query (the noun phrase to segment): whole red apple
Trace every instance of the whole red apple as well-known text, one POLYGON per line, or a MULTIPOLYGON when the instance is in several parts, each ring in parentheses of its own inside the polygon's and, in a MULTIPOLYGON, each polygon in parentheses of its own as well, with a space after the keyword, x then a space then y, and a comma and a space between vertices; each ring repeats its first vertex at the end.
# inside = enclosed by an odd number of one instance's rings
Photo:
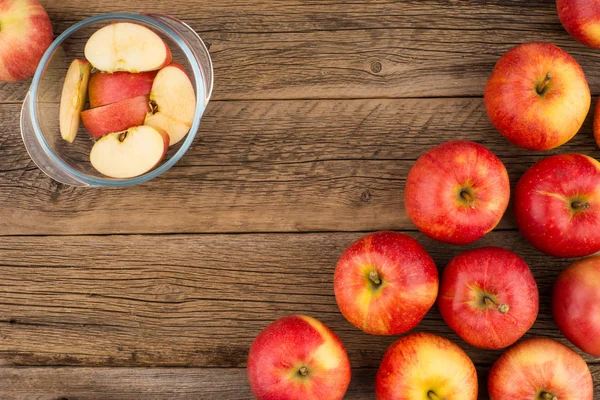
POLYGON ((274 322, 263 330, 255 339, 250 348, 247 367, 250 388, 258 400, 342 400, 351 379, 350 364, 344 346, 338 337, 321 322, 311 317, 297 315, 282 318, 274 322))
POLYGON ((524 236, 537 249, 547 254, 562 258, 586 256, 600 251, 600 163, 592 158, 582 154, 562 154, 548 157, 533 165, 521 178, 516 187, 514 201, 514 208, 517 225, 524 236))
POLYGON ((437 146, 424 153, 410 170, 405 187, 405 206, 407 214, 417 228, 430 237, 443 242, 455 244, 468 244, 482 237, 494 228, 500 221, 507 207, 510 195, 510 188, 507 170, 501 161, 490 151, 483 146, 469 141, 451 141, 437 146))
POLYGON ((507 350, 493 365, 488 378, 488 389, 491 400, 593 400, 593 384, 591 374, 585 361, 575 352, 564 345, 547 338, 534 338, 520 342, 507 350))
POLYGON ((52 27, 48 16, 42 5, 36 0, 0 0, 0 81, 17 81, 29 78, 33 75, 44 53, 52 42, 53 36, 52 27))
POLYGON ((556 0, 556 5, 559 17, 562 24, 569 34, 581 43, 594 48, 600 48, 600 2, 596 0, 556 0))
POLYGON ((580 260, 572 264, 560 274, 554 286, 552 301, 553 314, 557 325, 565 337, 583 351, 596 357, 600 357, 600 255, 580 260))
POLYGON ((450 327, 469 344, 480 348, 497 349, 506 347, 514 343, 530 329, 537 317, 539 306, 538 290, 535 280, 526 262, 516 254, 508 250, 496 247, 487 247, 465 252, 452 259, 443 272, 438 307, 443 318, 450 327))
POLYGON ((380 365, 376 376, 375 391, 377 400, 476 400, 478 395, 478 382, 475 368, 471 360, 463 350, 449 340, 436 335, 425 333, 412 333, 398 340, 391 345, 386 352, 380 365))
POLYGON ((511 142, 516 145, 531 150, 547 150, 558 147, 571 139, 580 129, 590 108, 591 98, 590 91, 583 70, 574 58, 557 46, 547 43, 528 43, 514 47, 499 59, 487 83, 484 94, 484 101, 488 117, 495 128, 511 142))
POLYGON ((433 260, 417 241, 403 234, 391 232, 377 232, 361 238, 348 247, 340 257, 334 275, 334 289, 337 303, 343 315, 355 326, 370 334, 383 335, 394 335, 403 333, 415 327, 422 319, 435 302, 438 291, 438 272, 433 260))

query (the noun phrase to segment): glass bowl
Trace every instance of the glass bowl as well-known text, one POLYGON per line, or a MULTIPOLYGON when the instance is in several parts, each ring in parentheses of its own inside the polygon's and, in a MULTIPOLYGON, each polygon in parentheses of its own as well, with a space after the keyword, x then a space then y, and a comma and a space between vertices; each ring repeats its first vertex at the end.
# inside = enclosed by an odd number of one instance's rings
POLYGON ((188 150, 195 138, 202 116, 210 98, 213 86, 213 70, 210 55, 204 43, 192 28, 175 18, 163 14, 131 13, 116 13, 99 15, 82 21, 72 26, 62 33, 51 45, 45 53, 38 66, 21 111, 21 132, 23 141, 31 158, 42 171, 56 181, 69 185, 86 187, 97 186, 107 186, 114 187, 134 185, 145 182, 162 174, 175 164, 188 150), (88 38, 98 29, 114 22, 130 22, 142 25, 156 32, 171 49, 173 60, 186 68, 193 84, 196 95, 196 106, 194 119, 189 132, 185 138, 175 145, 171 146, 162 162, 154 169, 142 175, 129 179, 117 179, 106 177, 95 170, 88 159, 94 141, 81 124, 74 143, 68 143, 61 138, 59 127, 59 106, 63 82, 70 63, 77 58, 84 58, 84 47, 88 38))

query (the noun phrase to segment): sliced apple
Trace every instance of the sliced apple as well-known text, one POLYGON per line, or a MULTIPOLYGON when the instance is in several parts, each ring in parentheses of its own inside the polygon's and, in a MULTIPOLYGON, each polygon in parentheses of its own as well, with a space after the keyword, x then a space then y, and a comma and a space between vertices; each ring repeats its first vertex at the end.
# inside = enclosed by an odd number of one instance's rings
POLYGON ((196 103, 194 88, 185 70, 181 65, 173 63, 159 71, 154 80, 150 94, 150 100, 152 109, 152 113, 146 117, 145 124, 151 126, 164 129, 170 135, 170 144, 173 145, 179 142, 188 133, 194 118, 196 103))
POLYGON ((165 155, 169 145, 169 136, 165 131, 147 126, 136 126, 122 132, 111 133, 104 136, 97 141, 92 148, 90 155, 91 164, 100 173, 109 177, 122 179, 131 178, 146 173, 158 165, 165 155))
POLYGON ((105 72, 114 72, 118 71, 139 72, 157 70, 169 64, 171 60, 171 52, 165 42, 153 31, 141 25, 124 22, 112 24, 104 27, 95 32, 88 40, 84 50, 85 56, 95 68, 105 72))
POLYGON ((85 100, 88 86, 88 81, 90 76, 91 66, 87 60, 77 59, 73 61, 68 69, 63 86, 59 111, 59 120, 60 132, 63 139, 71 143, 75 140, 80 123, 80 114, 85 104, 85 100))
POLYGON ((149 97, 146 95, 120 101, 100 107, 89 109, 81 112, 82 122, 92 137, 97 138, 112 132, 118 132, 126 130, 134 126, 142 125, 147 114, 151 109, 149 103, 149 97))
POLYGON ((122 72, 108 73, 96 72, 90 75, 88 90, 90 106, 92 108, 98 107, 143 95, 149 95, 153 84, 154 79, 158 71, 150 71, 139 73, 122 72))

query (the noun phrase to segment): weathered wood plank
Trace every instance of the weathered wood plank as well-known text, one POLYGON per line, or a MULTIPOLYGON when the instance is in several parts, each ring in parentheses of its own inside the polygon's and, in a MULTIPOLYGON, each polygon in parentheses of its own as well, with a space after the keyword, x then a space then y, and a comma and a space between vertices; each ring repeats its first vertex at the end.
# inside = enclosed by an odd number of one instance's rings
MULTIPOLYGON (((498 0, 482 2, 477 0, 447 2, 442 0, 406 1, 353 1, 341 3, 322 1, 239 1, 217 2, 205 0, 189 2, 108 1, 88 4, 83 8, 78 0, 66 0, 61 2, 45 1, 57 34, 65 30, 68 26, 89 16, 110 12, 142 10, 172 14, 186 21, 211 45, 216 77, 214 99, 268 99, 481 96, 485 82, 497 58, 511 46, 528 41, 549 41, 557 44, 573 54, 585 68, 594 94, 600 93, 600 73, 596 67, 600 54, 579 44, 568 35, 561 26, 552 0, 521 1, 513 0, 498 0)), ((18 101, 23 99, 29 82, 16 84, 0 83, 0 101, 18 101)))
MULTIPOLYGON (((248 385, 245 369, 239 369, 153 368, 88 368, 54 367, 32 368, 0 368, 1 392, 4 400, 67 400, 71 399, 84 400, 163 400, 167 398, 174 400, 246 400, 252 397, 248 385)), ((376 368, 352 370, 353 376, 345 400, 364 400, 373 398, 376 368)), ((478 369, 479 377, 479 400, 488 400, 486 382, 488 367, 478 369)), ((590 370, 596 382, 596 387, 600 392, 600 365, 591 365, 590 370)))
MULTIPOLYGON (((186 235, 42 237, 1 237, 0 245, 0 365, 141 366, 245 367, 248 349, 255 335, 276 318, 291 314, 302 313, 317 317, 337 332, 346 345, 353 367, 377 367, 386 348, 396 338, 369 336, 351 326, 339 312, 334 297, 332 279, 337 259, 345 247, 362 234, 358 233, 323 233, 315 234, 186 235)), ((556 276, 569 262, 541 255, 530 247, 515 231, 501 231, 492 233, 474 245, 463 247, 442 245, 417 234, 411 234, 421 242, 441 267, 452 257, 468 248, 487 245, 497 245, 512 249, 527 260, 538 282, 541 299, 540 316, 528 336, 548 336, 564 341, 553 322, 550 307, 551 289, 556 276)), ((445 324, 434 307, 417 329, 444 335, 458 342, 478 364, 490 365, 501 352, 479 350, 465 344, 445 324)), ((600 361, 587 356, 587 361, 600 361)))
MULTIPOLYGON (((582 130, 571 142, 552 152, 536 153, 519 149, 508 142, 489 125, 481 99, 409 99, 393 100, 374 100, 316 101, 248 101, 211 103, 195 144, 175 168, 156 180, 137 187, 118 190, 69 188, 54 182, 37 169, 26 153, 19 134, 17 105, 0 105, 0 123, 3 127, 0 145, 0 235, 207 232, 359 231, 386 229, 414 229, 403 210, 404 180, 415 159, 430 146, 452 139, 469 139, 485 144, 505 162, 514 183, 531 164, 546 155, 564 152, 581 152, 600 158, 591 134, 591 116, 582 130)), ((509 215, 499 227, 506 229, 515 227, 509 215)))

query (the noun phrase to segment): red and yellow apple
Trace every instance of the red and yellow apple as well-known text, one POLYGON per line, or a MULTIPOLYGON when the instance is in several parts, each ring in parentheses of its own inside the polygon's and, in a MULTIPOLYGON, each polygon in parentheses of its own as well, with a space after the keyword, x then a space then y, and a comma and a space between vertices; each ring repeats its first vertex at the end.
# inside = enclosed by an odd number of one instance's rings
POLYGON ((468 244, 482 237, 493 229, 500 221, 507 207, 510 195, 509 177, 505 166, 493 153, 483 146, 469 141, 451 141, 434 147, 422 155, 408 173, 405 190, 405 206, 407 214, 417 228, 430 237, 443 242, 455 244, 468 244))
POLYGON ((562 154, 548 157, 534 164, 521 178, 516 186, 514 201, 514 211, 517 224, 524 237, 537 249, 552 256, 563 258, 587 256, 600 251, 600 163, 591 157, 579 154, 562 154))
POLYGON ((86 95, 88 86, 88 80, 90 75, 91 67, 90 63, 86 60, 76 59, 71 64, 68 70, 64 81, 63 86, 59 111, 59 126, 62 138, 72 144, 77 134, 80 123, 80 114, 85 104, 86 95))
POLYGON ((85 56, 95 68, 103 72, 110 72, 125 71, 134 73, 148 71, 158 70, 169 64, 172 58, 170 50, 164 41, 153 31, 141 25, 127 22, 119 22, 104 27, 96 31, 88 40, 84 49, 85 56))
POLYGON ((593 384, 591 374, 585 361, 575 352, 564 345, 547 338, 535 338, 520 342, 507 350, 493 365, 488 378, 488 389, 491 400, 593 400, 593 384))
POLYGON ((162 130, 146 126, 136 126, 122 132, 117 132, 105 135, 95 142, 90 153, 90 160, 93 167, 99 172, 109 177, 125 179, 141 175, 152 169, 160 163, 167 151, 169 144, 169 136, 162 130))
POLYGON ((311 317, 297 315, 282 318, 274 322, 266 328, 256 337, 251 346, 248 358, 247 368, 250 387, 257 400, 298 400, 302 399, 321 400, 342 400, 351 379, 350 363, 343 345, 339 338, 321 322, 311 317))
POLYGON ((377 372, 375 386, 376 400, 476 400, 478 395, 478 382, 475 368, 471 360, 463 350, 449 340, 436 335, 424 333, 412 333, 398 340, 389 347, 385 354, 377 372))
POLYGON ((485 88, 484 101, 488 117, 495 128, 511 142, 516 145, 531 150, 547 150, 555 148, 567 142, 579 131, 589 111, 591 100, 590 90, 583 70, 574 58, 557 46, 547 43, 527 43, 514 47, 499 59, 485 88))
POLYGON ((422 319, 435 302, 438 291, 438 272, 433 260, 418 242, 410 237, 400 233, 390 232, 378 232, 366 236, 351 244, 340 257, 334 275, 334 289, 337 303, 343 315, 355 326, 370 334, 383 335, 394 335, 403 333, 415 327, 422 319))
POLYGON ((556 5, 560 21, 569 34, 581 43, 594 48, 600 49, 600 2, 596 0, 556 0, 556 5))
POLYGON ((90 107, 94 108, 136 97, 144 95, 149 95, 151 90, 154 79, 158 71, 149 71, 140 73, 121 72, 109 73, 96 72, 92 74, 89 80, 89 97, 90 107))
POLYGON ((34 74, 40 60, 53 39, 52 27, 48 16, 42 5, 36 0, 0 0, 0 81, 17 81, 29 78, 34 74))
POLYGON ((600 357, 600 256, 595 256, 580 260, 572 264, 560 274, 554 286, 552 300, 552 308, 555 321, 560 330, 567 339, 585 352, 596 357, 600 357))
POLYGON ((167 67, 161 69, 154 80, 150 94, 150 99, 152 107, 152 113, 147 116, 145 123, 147 125, 164 129, 170 135, 171 141, 171 145, 178 143, 188 132, 194 119, 196 103, 194 88, 184 68, 180 64, 173 63, 167 67))
POLYGON ((443 272, 438 305, 439 310, 444 320, 460 337, 473 346, 489 349, 499 349, 513 344, 530 329, 537 317, 539 306, 538 290, 535 280, 526 262, 516 254, 508 250, 497 247, 486 247, 465 252, 452 259, 443 272))
POLYGON ((138 126, 143 124, 147 114, 150 110, 149 100, 147 94, 133 98, 124 100, 103 106, 86 110, 81 113, 81 118, 84 125, 92 137, 98 138, 109 133, 123 131, 134 126, 138 126))

